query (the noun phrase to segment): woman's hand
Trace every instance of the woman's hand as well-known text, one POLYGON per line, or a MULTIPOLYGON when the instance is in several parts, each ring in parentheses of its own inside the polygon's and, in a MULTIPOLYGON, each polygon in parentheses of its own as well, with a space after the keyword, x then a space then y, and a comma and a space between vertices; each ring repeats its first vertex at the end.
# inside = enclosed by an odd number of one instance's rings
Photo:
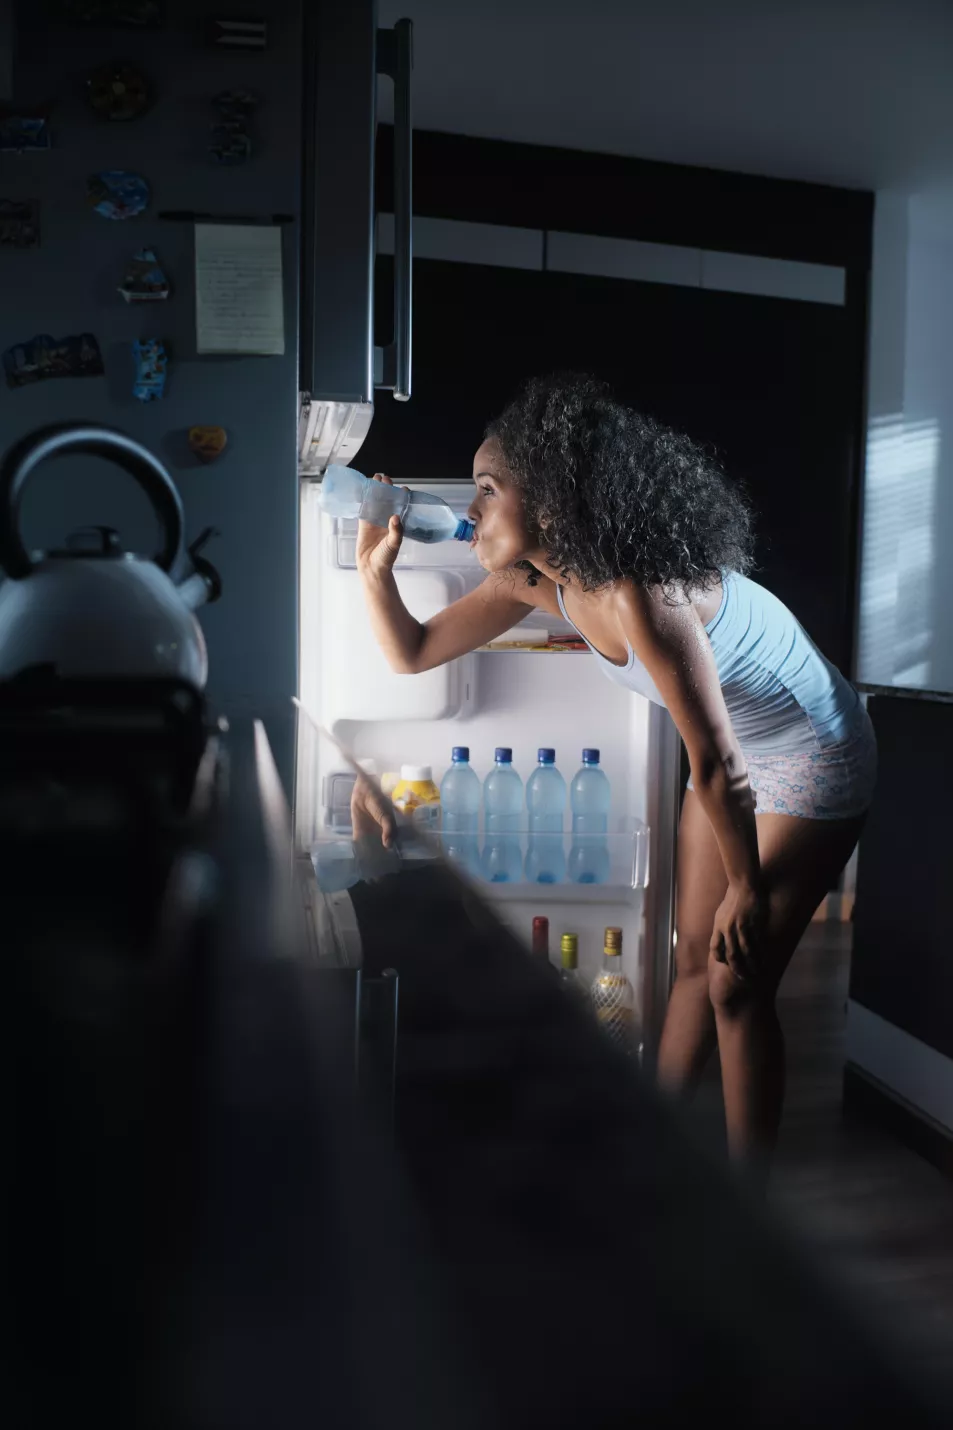
POLYGON ((733 974, 740 982, 750 982, 756 977, 759 947, 767 919, 767 901, 761 889, 749 884, 731 883, 724 899, 715 916, 710 951, 717 961, 727 964, 733 974))
MULTIPOLYGON (((398 517, 392 516, 386 529, 362 520, 359 521, 356 551, 356 562, 360 574, 378 577, 390 573, 402 545, 402 528, 398 517)), ((387 485, 393 485, 391 478, 382 474, 375 474, 373 479, 387 485)))
POLYGON ((391 803, 362 775, 358 775, 352 790, 350 808, 354 841, 377 835, 385 849, 390 849, 395 843, 397 828, 391 803))

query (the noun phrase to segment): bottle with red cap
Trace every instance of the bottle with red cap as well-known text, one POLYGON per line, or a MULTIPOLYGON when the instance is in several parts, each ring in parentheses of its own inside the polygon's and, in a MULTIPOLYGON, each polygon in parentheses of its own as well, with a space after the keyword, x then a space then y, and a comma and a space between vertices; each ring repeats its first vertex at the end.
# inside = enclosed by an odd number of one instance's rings
POLYGON ((549 963, 549 919, 544 916, 535 916, 532 922, 532 941, 531 945, 533 956, 549 963))

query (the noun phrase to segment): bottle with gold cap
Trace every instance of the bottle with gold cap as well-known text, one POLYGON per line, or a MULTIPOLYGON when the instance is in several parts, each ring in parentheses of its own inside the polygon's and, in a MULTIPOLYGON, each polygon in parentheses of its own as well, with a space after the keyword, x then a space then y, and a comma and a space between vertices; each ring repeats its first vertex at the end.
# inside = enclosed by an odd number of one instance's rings
POLYGON ((560 986, 567 994, 582 1001, 586 999, 586 988, 578 972, 578 937, 576 933, 567 932, 561 935, 561 967, 558 974, 560 986))
POLYGON ((635 991, 622 968, 622 930, 616 926, 605 929, 603 969, 593 981, 590 992, 593 1009, 598 1021, 610 1038, 626 1052, 633 1056, 637 1054, 638 1044, 635 991))

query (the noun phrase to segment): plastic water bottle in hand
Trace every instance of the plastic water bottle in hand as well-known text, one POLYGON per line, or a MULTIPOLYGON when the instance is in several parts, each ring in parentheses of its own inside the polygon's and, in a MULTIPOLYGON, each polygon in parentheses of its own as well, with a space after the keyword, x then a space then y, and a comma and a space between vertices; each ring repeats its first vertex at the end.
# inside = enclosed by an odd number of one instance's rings
POLYGON ((569 877, 572 882, 583 884, 602 884, 609 880, 611 860, 606 838, 611 797, 610 782, 599 765, 600 753, 598 749, 587 748, 582 751, 583 764, 572 780, 570 792, 573 838, 569 862, 569 877))
POLYGON ((527 881, 550 884, 565 880, 566 864, 563 843, 563 822, 566 803, 566 783, 555 764, 555 750, 541 747, 538 752, 538 766, 527 782, 526 791, 526 804, 530 831, 526 861, 525 873, 527 881))
POLYGON ((469 747, 452 747, 452 765, 443 778, 440 789, 442 841, 445 855, 475 877, 480 871, 478 832, 481 786, 479 779, 469 763, 469 747))
POLYGON ((360 519, 376 526, 386 528, 391 517, 396 516, 401 520, 403 535, 418 542, 429 543, 451 540, 471 541, 474 529, 473 523, 456 515, 441 497, 422 491, 417 491, 373 480, 349 467, 330 465, 326 470, 319 491, 319 505, 332 516, 360 519))
POLYGON ((523 783, 517 772, 512 767, 512 748, 500 747, 495 750, 495 765, 486 778, 483 789, 485 837, 482 864, 484 878, 491 883, 521 882, 522 877, 522 859, 519 835, 523 806, 523 783))

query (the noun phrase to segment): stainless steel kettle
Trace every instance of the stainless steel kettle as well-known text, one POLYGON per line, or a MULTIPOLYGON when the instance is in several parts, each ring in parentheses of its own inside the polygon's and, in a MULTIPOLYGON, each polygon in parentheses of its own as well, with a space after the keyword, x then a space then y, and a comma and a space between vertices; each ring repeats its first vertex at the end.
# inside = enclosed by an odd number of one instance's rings
POLYGON ((212 531, 205 531, 187 552, 183 543, 183 513, 178 491, 163 465, 144 447, 121 432, 97 425, 70 424, 43 428, 12 446, 0 465, 0 566, 8 579, 0 585, 0 680, 11 679, 38 667, 66 678, 175 677, 201 689, 207 680, 207 651, 194 610, 221 594, 219 575, 199 552, 212 531), (114 462, 131 475, 149 498, 161 527, 161 547, 153 559, 123 551, 115 532, 98 526, 73 535, 63 550, 30 553, 24 545, 19 528, 22 493, 39 466, 50 458, 90 452, 114 462))

